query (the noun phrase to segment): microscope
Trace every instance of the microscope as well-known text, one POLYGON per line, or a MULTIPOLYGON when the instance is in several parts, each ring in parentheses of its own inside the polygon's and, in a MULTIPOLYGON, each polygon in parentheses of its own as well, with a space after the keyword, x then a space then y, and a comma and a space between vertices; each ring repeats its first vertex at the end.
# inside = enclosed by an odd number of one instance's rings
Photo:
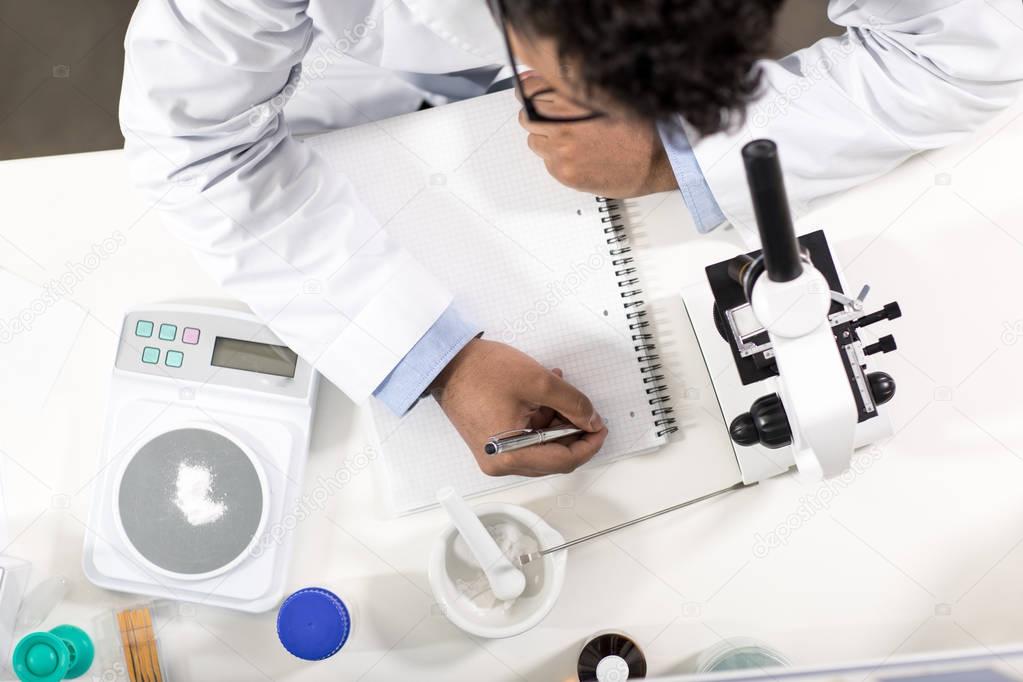
POLYGON ((887 372, 869 370, 869 357, 896 350, 895 338, 888 334, 865 346, 859 335, 865 327, 902 316, 895 301, 868 315, 863 306, 870 287, 864 286, 854 298, 849 295, 823 230, 797 237, 793 225, 776 145, 768 140, 754 140, 742 150, 762 248, 705 267, 708 288, 686 297, 685 305, 710 368, 725 363, 729 355, 735 371, 711 372, 715 391, 729 427, 729 437, 746 484, 786 471, 793 465, 810 478, 831 478, 848 469, 854 450, 891 434, 891 424, 884 407, 895 395, 895 382, 887 372))

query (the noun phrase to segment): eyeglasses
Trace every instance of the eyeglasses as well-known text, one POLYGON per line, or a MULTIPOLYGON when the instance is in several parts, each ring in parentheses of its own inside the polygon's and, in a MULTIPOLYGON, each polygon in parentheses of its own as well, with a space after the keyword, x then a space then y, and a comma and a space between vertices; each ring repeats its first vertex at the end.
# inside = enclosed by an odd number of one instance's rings
POLYGON ((544 88, 527 95, 512 48, 506 21, 503 0, 489 0, 490 9, 502 33, 509 62, 512 68, 515 86, 520 96, 528 119, 533 122, 565 123, 582 122, 604 117, 604 113, 585 108, 570 101, 551 87, 544 88))

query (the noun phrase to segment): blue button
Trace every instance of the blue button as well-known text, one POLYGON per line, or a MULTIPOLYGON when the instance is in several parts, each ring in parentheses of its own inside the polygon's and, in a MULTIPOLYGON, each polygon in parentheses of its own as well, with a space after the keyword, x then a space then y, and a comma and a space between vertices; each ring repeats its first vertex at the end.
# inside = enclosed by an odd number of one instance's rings
POLYGON ((168 350, 165 359, 165 364, 170 367, 177 368, 181 367, 183 362, 183 353, 175 350, 168 350))
POLYGON ((144 348, 142 355, 142 362, 149 364, 155 364, 159 363, 160 351, 158 348, 148 346, 144 348))
POLYGON ((136 336, 148 338, 152 336, 154 326, 153 322, 146 320, 138 320, 136 325, 135 332, 136 336))
POLYGON ((287 651, 298 658, 312 661, 325 659, 337 653, 345 645, 351 630, 351 622, 348 610, 343 601, 330 591, 320 588, 305 588, 294 593, 286 599, 280 608, 277 620, 278 637, 287 651))
POLYGON ((167 341, 173 341, 175 338, 177 333, 177 329, 176 325, 168 324, 160 324, 159 339, 167 341))

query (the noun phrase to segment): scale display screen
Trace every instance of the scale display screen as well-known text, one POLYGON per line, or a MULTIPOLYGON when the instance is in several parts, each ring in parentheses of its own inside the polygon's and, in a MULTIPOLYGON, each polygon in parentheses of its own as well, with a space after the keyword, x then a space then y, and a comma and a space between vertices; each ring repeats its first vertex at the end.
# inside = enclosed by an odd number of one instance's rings
POLYGON ((217 336, 214 343, 211 364, 218 367, 248 371, 290 378, 294 378, 297 366, 298 355, 288 347, 217 336))

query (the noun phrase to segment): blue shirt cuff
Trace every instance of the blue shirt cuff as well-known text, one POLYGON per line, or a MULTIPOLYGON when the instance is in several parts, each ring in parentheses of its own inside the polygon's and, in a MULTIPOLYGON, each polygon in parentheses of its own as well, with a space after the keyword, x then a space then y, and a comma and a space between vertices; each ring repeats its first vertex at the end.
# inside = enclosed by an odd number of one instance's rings
POLYGON ((700 233, 708 233, 727 220, 711 191, 683 127, 677 119, 658 122, 658 130, 668 159, 672 167, 684 200, 700 233))
POLYGON ((375 390, 373 394, 398 416, 404 415, 419 399, 437 376, 457 353, 471 340, 477 336, 481 330, 463 320, 455 308, 451 305, 445 311, 375 390))

